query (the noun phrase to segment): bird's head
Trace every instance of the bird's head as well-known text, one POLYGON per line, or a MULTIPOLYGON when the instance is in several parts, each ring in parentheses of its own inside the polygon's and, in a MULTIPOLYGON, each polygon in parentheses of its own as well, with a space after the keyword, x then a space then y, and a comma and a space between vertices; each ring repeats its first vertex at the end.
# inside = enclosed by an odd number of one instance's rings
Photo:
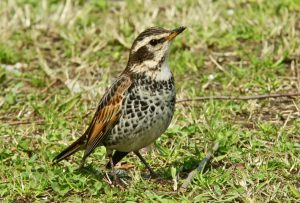
POLYGON ((149 72, 158 71, 167 59, 171 42, 176 36, 185 30, 185 27, 180 27, 172 30, 168 30, 163 28, 156 27, 152 27, 147 29, 138 35, 133 44, 130 50, 130 54, 126 70, 136 73, 149 72))

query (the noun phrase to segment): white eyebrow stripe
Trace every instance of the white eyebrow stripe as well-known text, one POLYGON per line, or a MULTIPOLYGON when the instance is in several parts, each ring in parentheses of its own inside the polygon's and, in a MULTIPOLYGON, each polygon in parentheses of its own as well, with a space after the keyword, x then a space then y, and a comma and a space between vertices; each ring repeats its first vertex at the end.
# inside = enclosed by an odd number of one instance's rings
POLYGON ((152 39, 159 39, 163 37, 166 37, 167 35, 168 34, 164 33, 163 34, 152 36, 145 37, 142 41, 138 41, 136 46, 134 47, 133 52, 135 52, 140 48, 144 46, 152 39))

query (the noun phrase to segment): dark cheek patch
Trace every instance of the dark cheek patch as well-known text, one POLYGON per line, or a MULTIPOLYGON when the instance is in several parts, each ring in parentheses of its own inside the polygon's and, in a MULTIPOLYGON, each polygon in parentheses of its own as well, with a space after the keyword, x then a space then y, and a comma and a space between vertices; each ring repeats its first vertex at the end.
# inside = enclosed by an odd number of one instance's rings
POLYGON ((140 48, 135 52, 133 53, 132 54, 130 58, 130 63, 133 64, 139 63, 139 64, 143 62, 143 61, 150 60, 154 58, 154 54, 150 52, 146 46, 144 46, 140 48))

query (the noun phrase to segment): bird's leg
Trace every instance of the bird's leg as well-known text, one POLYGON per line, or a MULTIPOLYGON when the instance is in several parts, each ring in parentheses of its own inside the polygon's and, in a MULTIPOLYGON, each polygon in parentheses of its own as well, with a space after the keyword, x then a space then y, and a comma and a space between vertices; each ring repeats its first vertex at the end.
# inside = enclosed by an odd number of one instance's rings
POLYGON ((79 169, 83 169, 85 164, 86 158, 85 156, 84 156, 81 161, 81 163, 79 169))
POLYGON ((114 165, 112 155, 109 155, 109 160, 112 171, 114 178, 115 180, 117 178, 116 173, 114 167, 114 165))
POLYGON ((123 185, 121 181, 118 176, 117 177, 116 171, 114 167, 115 166, 113 161, 113 157, 110 153, 109 158, 109 160, 113 175, 113 180, 114 178, 113 183, 116 185, 123 186, 123 185))
MULTIPOLYGON (((112 157, 112 160, 114 164, 116 164, 125 157, 128 153, 129 152, 125 152, 115 151, 112 157)), ((111 162, 109 161, 106 166, 106 168, 111 168, 111 162)))
POLYGON ((159 178, 159 175, 154 172, 154 171, 142 156, 139 151, 135 151, 134 153, 135 153, 145 166, 146 166, 150 173, 150 176, 153 178, 159 178))

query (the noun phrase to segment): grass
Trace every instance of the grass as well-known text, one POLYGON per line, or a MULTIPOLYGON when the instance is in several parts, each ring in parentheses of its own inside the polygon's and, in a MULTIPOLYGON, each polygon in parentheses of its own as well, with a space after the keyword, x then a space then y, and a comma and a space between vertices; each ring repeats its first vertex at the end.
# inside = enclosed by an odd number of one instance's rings
POLYGON ((195 1, 183 0, 175 2, 141 1, 133 4, 128 1, 111 1, 93 0, 87 1, 5 0, 0 2, 0 153, 0 201, 7 202, 190 202, 297 202, 300 198, 300 137, 299 100, 294 98, 240 101, 227 101, 211 100, 178 105, 173 121, 167 132, 160 137, 152 149, 147 151, 146 158, 159 174, 167 179, 178 178, 179 187, 187 175, 213 146, 214 142, 219 142, 220 148, 206 173, 198 175, 186 193, 173 192, 173 184, 161 184, 141 177, 147 171, 134 155, 130 155, 124 160, 136 167, 128 171, 131 180, 128 188, 121 190, 109 186, 103 179, 106 169, 105 149, 100 146, 89 159, 87 168, 83 171, 77 171, 82 153, 78 153, 69 160, 55 166, 50 165, 52 158, 61 150, 84 132, 92 116, 86 112, 92 112, 105 90, 123 69, 128 58, 128 50, 135 36, 144 29, 153 25, 171 28, 184 24, 188 28, 173 44, 169 61, 177 81, 177 98, 186 98, 211 95, 247 95, 300 92, 300 4, 299 0, 251 1, 195 1))

